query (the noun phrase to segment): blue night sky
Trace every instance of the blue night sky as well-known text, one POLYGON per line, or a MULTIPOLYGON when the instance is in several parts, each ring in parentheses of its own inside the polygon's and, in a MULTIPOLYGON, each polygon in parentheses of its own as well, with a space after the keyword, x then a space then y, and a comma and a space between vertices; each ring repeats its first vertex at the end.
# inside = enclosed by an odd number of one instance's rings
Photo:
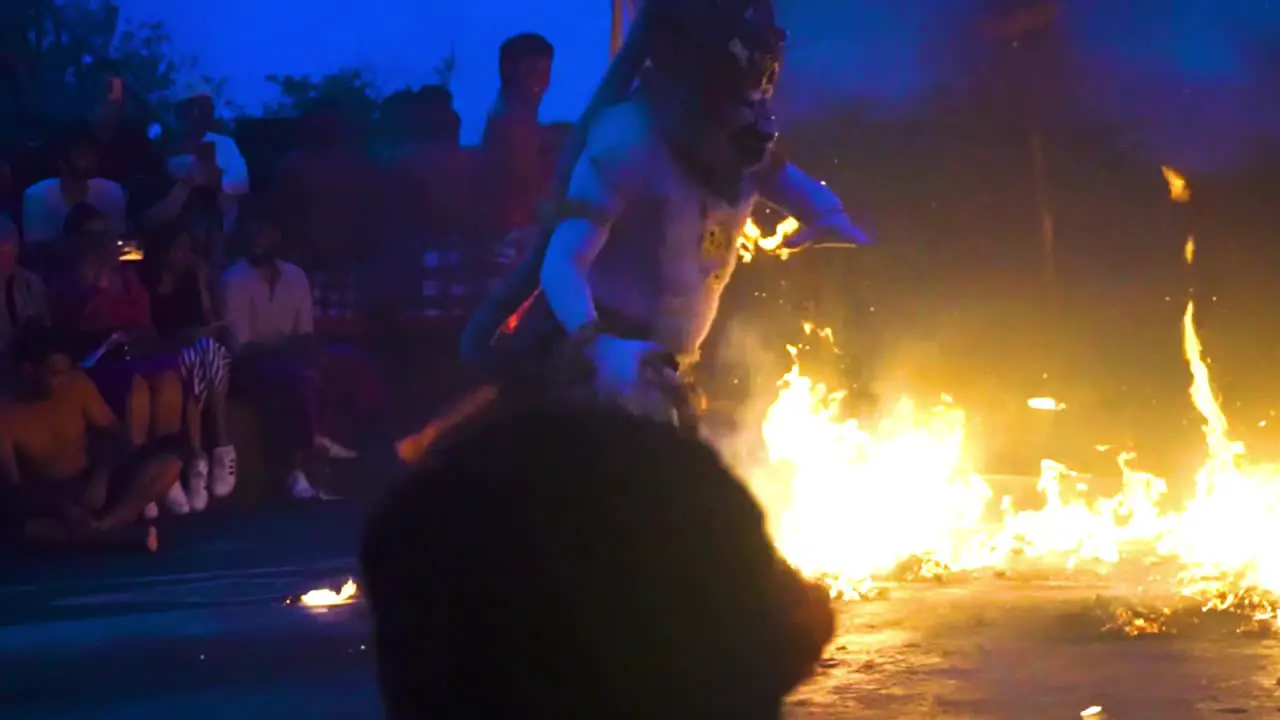
MULTIPOLYGON (((118 0, 128 17, 166 22, 180 51, 199 56, 204 72, 230 77, 232 98, 252 109, 270 97, 270 88, 261 78, 268 73, 321 73, 346 66, 365 67, 387 88, 432 81, 431 69, 453 46, 459 59, 454 88, 467 139, 476 137, 496 87, 496 46, 509 35, 530 29, 548 36, 557 47, 556 74, 543 111, 546 120, 572 119, 585 101, 608 58, 609 0, 495 0, 449 3, 436 0, 366 0, 362 4, 336 0, 223 0, 212 4, 164 0, 118 0)), ((1280 80, 1280 0, 1070 0, 1063 14, 1089 111, 1134 124, 1159 160, 1193 169, 1228 164, 1241 152, 1240 136, 1280 130, 1280 100, 1265 88, 1280 80)), ((945 79, 945 70, 981 39, 975 27, 975 0, 776 0, 793 36, 784 79, 784 112, 807 114, 854 96, 875 100, 890 111, 908 111, 922 91, 945 79)))

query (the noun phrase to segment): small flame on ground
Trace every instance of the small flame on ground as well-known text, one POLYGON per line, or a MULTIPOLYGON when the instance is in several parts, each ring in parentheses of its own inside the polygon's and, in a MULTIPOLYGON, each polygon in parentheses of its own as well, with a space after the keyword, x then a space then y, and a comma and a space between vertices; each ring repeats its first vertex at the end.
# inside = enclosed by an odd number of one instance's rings
POLYGON ((1104 709, 1100 706, 1094 705, 1080 712, 1080 717, 1093 717, 1101 714, 1104 709))
POLYGON ((1189 265, 1193 264, 1194 260, 1196 246, 1194 236, 1188 235, 1187 239, 1184 246, 1184 257, 1187 264, 1189 265))
POLYGON ((310 607, 328 607, 342 605, 354 601, 358 592, 358 587, 353 579, 348 579, 337 592, 327 587, 314 589, 300 596, 298 600, 299 604, 310 607))

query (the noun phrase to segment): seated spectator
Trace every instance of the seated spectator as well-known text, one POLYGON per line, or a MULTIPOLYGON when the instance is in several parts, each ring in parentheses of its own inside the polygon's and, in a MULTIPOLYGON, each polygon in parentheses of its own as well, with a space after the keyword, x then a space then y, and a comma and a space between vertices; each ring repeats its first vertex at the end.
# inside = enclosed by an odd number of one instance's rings
POLYGON ((238 235, 248 248, 244 257, 225 272, 222 279, 222 311, 233 353, 232 392, 263 402, 273 425, 279 429, 277 441, 287 463, 286 489, 298 500, 318 497, 307 476, 306 468, 319 451, 333 457, 351 457, 355 454, 327 438, 322 394, 321 355, 314 333, 313 299, 308 278, 302 269, 277 257, 282 234, 268 207, 250 202, 241 207, 238 235))
POLYGON ((45 285, 37 274, 18 265, 19 245, 18 228, 8 217, 0 216, 0 292, 3 292, 4 312, 0 314, 0 353, 5 350, 21 329, 33 325, 46 326, 49 322, 49 307, 45 285))
MULTIPOLYGON (((52 313, 55 326, 72 335, 80 354, 88 357, 82 363, 113 411, 124 418, 135 448, 180 434, 183 416, 183 392, 177 351, 156 344, 149 296, 134 267, 120 262, 118 241, 107 235, 87 234, 72 239, 76 261, 51 294, 52 313)), ((174 485, 165 502, 174 514, 185 514, 191 508, 182 486, 174 485)))
POLYGON ((178 224, 156 230, 148 239, 144 262, 144 280, 150 295, 152 323, 158 335, 182 346, 179 356, 181 373, 187 397, 186 421, 192 459, 187 468, 187 493, 193 509, 200 510, 207 500, 205 485, 215 497, 226 497, 234 488, 236 476, 236 453, 228 435, 226 406, 231 364, 231 353, 215 338, 221 328, 216 324, 207 264, 195 254, 190 234, 178 224), (212 476, 210 481, 210 465, 204 449, 204 416, 206 409, 213 422, 212 476))
POLYGON ((713 450, 666 425, 608 411, 540 412, 494 415, 447 440, 423 472, 392 491, 367 523, 361 554, 362 576, 373 615, 378 674, 387 718, 557 717, 566 718, 779 718, 784 697, 811 673, 833 631, 833 617, 826 589, 806 582, 776 553, 766 532, 763 514, 748 490, 725 468, 713 450))
POLYGON ((16 502, 4 502, 5 511, 13 517, 25 542, 61 548, 158 548, 155 528, 134 525, 150 506, 177 486, 182 463, 172 443, 157 443, 130 451, 124 429, 92 383, 74 364, 67 350, 47 328, 26 330, 14 343, 13 356, 21 376, 19 397, 0 406, 0 465, 5 475, 4 488, 16 502))
POLYGON ((52 243, 62 237, 63 225, 71 208, 82 203, 90 203, 103 214, 111 230, 118 235, 124 233, 126 226, 126 195, 119 184, 98 176, 97 158, 93 136, 86 125, 75 125, 65 131, 58 144, 59 176, 38 182, 27 189, 22 199, 22 227, 25 244, 32 245, 52 243))

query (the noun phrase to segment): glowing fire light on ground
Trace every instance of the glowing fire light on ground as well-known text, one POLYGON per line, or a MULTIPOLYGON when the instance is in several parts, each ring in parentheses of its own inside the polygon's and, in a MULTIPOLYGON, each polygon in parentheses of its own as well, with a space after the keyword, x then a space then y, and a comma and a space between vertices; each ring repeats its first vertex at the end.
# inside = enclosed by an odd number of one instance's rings
MULTIPOLYGON (((1202 418, 1207 458, 1197 475, 1194 498, 1172 512, 1160 507, 1167 491, 1166 480, 1136 469, 1132 453, 1116 457, 1123 487, 1112 497, 1092 497, 1089 487, 1064 464, 1043 460, 1038 485, 1045 506, 1035 510, 1015 508, 1011 497, 998 497, 966 456, 964 412, 945 397, 931 404, 902 399, 874 423, 864 424, 841 414, 842 395, 803 373, 796 348, 790 348, 794 362, 764 420, 762 429, 769 462, 747 473, 768 514, 778 550, 803 573, 828 581, 834 594, 865 598, 874 578, 892 576, 907 564, 917 576, 1000 569, 1030 561, 1068 571, 1083 566, 1105 573, 1124 560, 1167 563, 1178 569, 1173 587, 1196 612, 1229 611, 1255 627, 1270 627, 1277 615, 1271 599, 1280 588, 1280 465, 1248 461, 1243 444, 1231 438, 1227 419, 1216 399, 1195 322, 1195 305, 1189 301, 1182 322, 1184 353, 1191 373, 1190 399, 1202 418)), ((1129 635, 1171 631, 1178 608, 1119 609, 1110 628, 1129 635)), ((1051 398, 1031 398, 1029 408, 1058 411, 1063 406, 1051 398)), ((1181 185, 1170 179, 1171 198, 1184 203, 1190 192, 1178 175, 1181 185)), ((831 335, 806 324, 807 335, 831 335)))
POLYGON ((348 579, 337 592, 329 588, 320 588, 309 591, 298 598, 297 602, 302 605, 315 608, 331 607, 351 603, 356 599, 358 592, 358 587, 353 579, 348 579))

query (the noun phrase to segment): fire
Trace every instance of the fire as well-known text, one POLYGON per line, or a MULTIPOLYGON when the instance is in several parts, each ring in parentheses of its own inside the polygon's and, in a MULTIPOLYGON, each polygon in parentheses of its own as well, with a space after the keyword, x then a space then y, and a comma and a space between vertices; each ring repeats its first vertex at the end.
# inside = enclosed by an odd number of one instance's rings
MULTIPOLYGON (((1168 507, 1166 480, 1138 469, 1131 453, 1116 456, 1123 487, 1112 497, 1098 497, 1083 479, 1059 462, 1043 460, 1037 488, 1044 501, 1040 509, 1016 508, 1011 497, 998 497, 967 456, 965 414, 946 397, 928 403, 902 398, 873 423, 846 418, 841 409, 842 393, 805 374, 796 348, 790 348, 794 365, 783 378, 761 428, 769 462, 748 471, 749 482, 767 511, 778 550, 800 571, 828 582, 834 594, 864 596, 871 581, 891 575, 906 563, 936 572, 999 570, 1030 561, 1067 571, 1085 566, 1105 574, 1121 563, 1144 567, 1160 563, 1178 569, 1172 589, 1198 612, 1229 610, 1256 625, 1274 623, 1277 614, 1274 599, 1280 585, 1280 464, 1252 461, 1234 437, 1215 393, 1196 324, 1194 302, 1188 302, 1181 324, 1184 354, 1190 373, 1189 398, 1203 420, 1206 458, 1196 477, 1194 497, 1179 507, 1168 507)), ((1128 636, 1163 631, 1177 624, 1176 609, 1163 608, 1148 612, 1124 608, 1116 613, 1115 627, 1128 636)), ((1184 179, 1166 168, 1173 199, 1188 196, 1184 179)), ((1030 409, 1059 411, 1065 407, 1054 398, 1029 398, 1030 409)), ((831 334, 806 323, 805 334, 831 339, 831 334)), ((1190 262, 1193 244, 1185 250, 1190 262)))
POLYGON ((766 237, 752 219, 747 220, 737 241, 737 247, 741 261, 747 264, 753 260, 757 250, 776 255, 782 259, 786 259, 790 253, 787 249, 781 247, 782 242, 800 228, 799 222, 793 218, 788 217, 779 224, 775 230, 774 234, 766 237))
MULTIPOLYGON (((1016 509, 1010 497, 997 497, 966 456, 964 412, 944 398, 928 405, 902 398, 878 421, 869 425, 841 416, 842 394, 803 374, 796 347, 789 348, 795 361, 762 424, 770 465, 752 475, 753 485, 770 511, 776 546, 797 568, 842 590, 865 587, 869 579, 887 574, 911 558, 927 559, 934 567, 951 571, 1001 568, 1016 559, 1032 558, 1067 569, 1086 563, 1104 570, 1125 558, 1173 560, 1183 568, 1183 591, 1206 600, 1206 607, 1239 601, 1223 588, 1251 588, 1268 592, 1280 590, 1280 554, 1269 541, 1280 524, 1280 467, 1246 463, 1243 445, 1230 437, 1226 418, 1214 395, 1194 321, 1194 305, 1189 302, 1183 322, 1184 346, 1192 377, 1189 396, 1203 418, 1208 457, 1197 477, 1196 496, 1177 512, 1165 512, 1160 505, 1167 492, 1166 480, 1134 468, 1132 453, 1116 457, 1123 488, 1113 497, 1090 498, 1089 487, 1067 467, 1051 460, 1043 461, 1037 487, 1045 502, 1040 509, 1016 509)), ((830 333, 807 325, 807 334, 830 337, 830 333)), ((1031 407, 1059 408, 1058 402, 1029 403, 1031 407)))
POLYGON ((328 607, 342 605, 355 601, 359 588, 353 579, 348 579, 337 592, 329 588, 320 588, 311 590, 298 598, 299 604, 310 607, 328 607))
POLYGON ((1162 173, 1168 185, 1171 200, 1178 203, 1188 203, 1191 198, 1191 193, 1190 188, 1184 176, 1172 168, 1167 166, 1161 166, 1162 173))
POLYGON ((1058 411, 1066 409, 1066 406, 1055 399, 1051 397, 1034 397, 1027 400, 1027 405, 1030 409, 1045 411, 1058 411))

